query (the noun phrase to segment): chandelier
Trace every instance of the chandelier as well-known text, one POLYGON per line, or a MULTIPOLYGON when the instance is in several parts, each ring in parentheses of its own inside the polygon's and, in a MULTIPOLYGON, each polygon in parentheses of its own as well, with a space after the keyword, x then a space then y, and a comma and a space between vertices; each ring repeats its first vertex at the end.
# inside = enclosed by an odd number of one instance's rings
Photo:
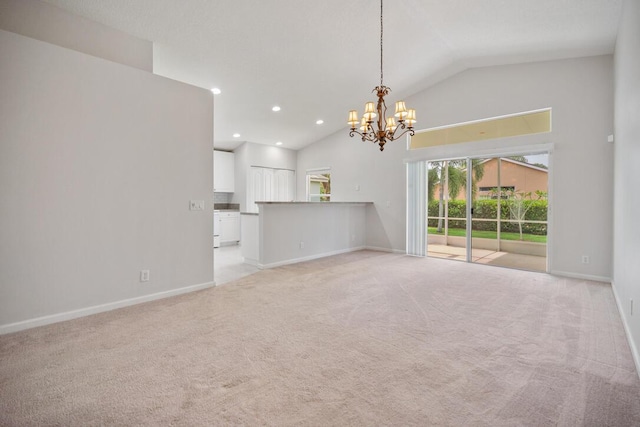
POLYGON ((381 0, 380 11, 380 85, 375 87, 372 92, 376 92, 378 99, 376 107, 373 102, 366 102, 365 109, 361 122, 358 116, 357 110, 350 110, 348 122, 350 126, 350 130, 349 134, 351 138, 356 134, 361 136, 362 141, 370 141, 374 143, 378 143, 380 147, 380 151, 383 151, 385 143, 389 141, 393 141, 398 139, 407 133, 412 136, 415 134, 413 127, 416 120, 415 110, 406 108, 404 101, 397 101, 395 105, 395 117, 386 118, 386 113, 387 109, 384 98, 392 90, 383 84, 383 1, 381 0), (396 135, 397 130, 404 131, 396 135))

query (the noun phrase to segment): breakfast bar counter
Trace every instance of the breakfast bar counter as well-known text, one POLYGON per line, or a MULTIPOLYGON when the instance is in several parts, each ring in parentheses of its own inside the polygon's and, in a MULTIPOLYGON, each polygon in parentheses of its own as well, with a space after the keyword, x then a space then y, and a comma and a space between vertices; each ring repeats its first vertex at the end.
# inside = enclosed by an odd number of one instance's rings
POLYGON ((373 207, 373 202, 256 202, 259 208, 259 214, 241 212, 242 252, 245 262, 261 268, 269 268, 365 248, 366 220, 367 209, 373 207))

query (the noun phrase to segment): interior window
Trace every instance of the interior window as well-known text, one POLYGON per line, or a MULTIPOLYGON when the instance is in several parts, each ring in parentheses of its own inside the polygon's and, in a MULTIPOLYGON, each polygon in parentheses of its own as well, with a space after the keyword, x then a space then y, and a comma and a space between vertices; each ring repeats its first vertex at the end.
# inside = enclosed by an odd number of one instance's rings
POLYGON ((314 170, 308 170, 306 176, 307 201, 316 202, 326 202, 330 201, 331 193, 331 176, 330 169, 318 169, 314 170))

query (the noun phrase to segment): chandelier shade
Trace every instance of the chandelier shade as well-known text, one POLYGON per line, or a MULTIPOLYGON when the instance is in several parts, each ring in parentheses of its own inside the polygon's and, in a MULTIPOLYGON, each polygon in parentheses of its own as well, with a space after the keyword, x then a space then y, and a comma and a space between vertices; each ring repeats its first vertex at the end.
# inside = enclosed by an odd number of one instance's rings
POLYGON ((362 141, 370 141, 379 145, 380 151, 384 151, 384 146, 386 142, 396 140, 408 133, 412 137, 415 133, 413 127, 416 121, 416 114, 414 109, 407 109, 404 101, 397 101, 395 105, 395 112, 394 116, 387 118, 386 114, 387 108, 384 97, 390 93, 391 89, 383 84, 383 0, 380 3, 380 85, 375 87, 372 92, 375 92, 378 98, 377 103, 371 102, 366 102, 364 113, 361 120, 356 109, 349 111, 348 122, 350 129, 349 135, 352 137, 357 134, 361 137, 362 141), (397 130, 401 133, 396 134, 397 130))

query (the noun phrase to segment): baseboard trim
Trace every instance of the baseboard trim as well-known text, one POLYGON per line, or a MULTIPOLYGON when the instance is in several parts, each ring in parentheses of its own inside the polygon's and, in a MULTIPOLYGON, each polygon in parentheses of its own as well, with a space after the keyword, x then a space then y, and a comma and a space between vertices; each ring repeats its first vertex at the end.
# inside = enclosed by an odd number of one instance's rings
POLYGON ((243 262, 249 265, 260 268, 260 265, 258 261, 254 259, 250 258, 244 258, 243 256, 243 262))
POLYGON ((613 292, 614 298, 620 315, 627 339, 630 348, 632 353, 632 357, 636 368, 636 373, 640 379, 640 354, 636 345, 633 339, 627 320, 624 310, 615 287, 615 282, 612 282, 611 285, 613 292))
POLYGON ((343 249, 334 251, 311 255, 309 256, 292 259, 272 263, 264 264, 257 264, 256 266, 261 269, 268 269, 297 263, 301 262, 310 261, 316 259, 345 253, 359 251, 367 248, 363 246, 359 246, 361 247, 356 247, 343 249))
POLYGON ((142 296, 118 301, 65 312, 36 318, 4 325, 0 325, 0 335, 11 333, 42 326, 82 317, 142 303, 165 298, 209 288, 215 286, 215 281, 204 283, 142 296))
POLYGON ((406 254, 406 250, 395 249, 391 248, 378 247, 374 246, 365 246, 363 249, 376 251, 392 253, 399 254, 406 254))
POLYGON ((610 283, 612 282, 612 279, 609 277, 590 275, 561 271, 553 270, 548 272, 550 274, 565 277, 594 281, 610 283))

